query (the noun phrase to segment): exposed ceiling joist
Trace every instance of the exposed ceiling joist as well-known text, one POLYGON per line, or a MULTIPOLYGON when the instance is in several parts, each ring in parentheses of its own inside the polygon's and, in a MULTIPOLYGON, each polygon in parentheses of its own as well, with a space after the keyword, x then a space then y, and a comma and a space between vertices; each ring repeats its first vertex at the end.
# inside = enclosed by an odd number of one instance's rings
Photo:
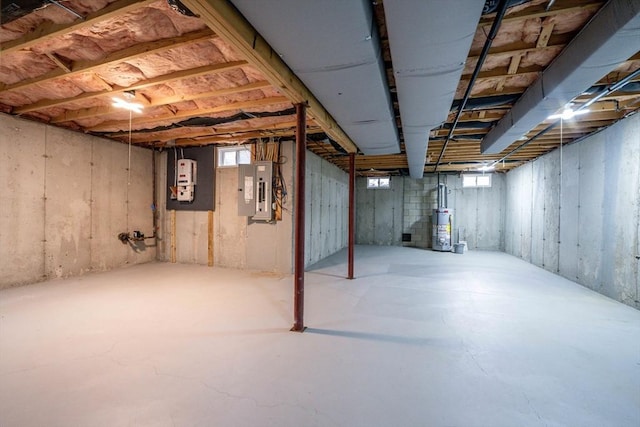
MULTIPOLYGON (((203 137, 210 137, 213 135, 232 135, 250 132, 270 132, 287 129, 295 129, 297 121, 290 121, 277 123, 256 125, 249 120, 247 124, 243 126, 208 126, 194 131, 188 130, 184 130, 183 135, 180 139, 191 139, 196 140, 203 137)), ((132 134, 132 140, 134 143, 141 142, 155 141, 164 142, 176 139, 174 135, 170 133, 156 132, 134 132, 132 134)), ((112 138, 121 138, 128 137, 129 132, 119 132, 107 135, 112 138)), ((308 128, 320 128, 313 120, 308 120, 307 123, 308 128)))
MULTIPOLYGON (((580 0, 571 0, 556 7, 552 7, 547 10, 547 3, 535 5, 524 9, 518 12, 508 15, 503 18, 503 23, 517 22, 518 21, 537 18, 543 18, 557 15, 583 11, 586 10, 594 10, 599 8, 604 2, 594 2, 586 3, 580 0)), ((480 20, 480 26, 491 26, 493 18, 490 16, 480 20)))
POLYGON ((104 67, 118 64, 126 60, 131 60, 177 48, 202 41, 209 40, 216 35, 209 29, 204 29, 185 34, 179 37, 175 37, 137 44, 128 48, 111 53, 101 60, 95 61, 76 61, 69 65, 69 72, 59 68, 35 78, 23 80, 14 84, 4 86, 0 90, 0 92, 22 89, 35 85, 48 83, 55 79, 72 77, 89 72, 95 72, 104 67))
POLYGON ((287 66, 268 44, 229 2, 217 2, 213 0, 182 0, 183 4, 202 19, 211 29, 222 37, 242 54, 253 65, 264 74, 267 80, 280 89, 285 96, 293 103, 299 103, 306 102, 309 107, 309 114, 318 122, 325 132, 348 152, 357 152, 357 147, 340 127, 335 120, 301 81, 287 66))
POLYGON ((134 90, 138 90, 157 85, 168 83, 173 81, 218 73, 239 68, 248 64, 246 61, 233 61, 219 64, 209 65, 187 70, 183 70, 149 79, 148 79, 127 87, 117 86, 111 86, 105 83, 108 87, 104 90, 99 92, 87 92, 74 97, 50 100, 44 100, 22 107, 16 108, 12 111, 17 114, 22 114, 33 111, 41 110, 80 101, 101 97, 107 95, 113 95, 124 92, 134 90))
POLYGON ((104 8, 88 15, 84 20, 77 20, 69 24, 57 24, 53 22, 46 22, 17 39, 5 42, 0 45, 0 52, 4 54, 19 50, 28 49, 37 44, 52 38, 59 37, 84 28, 89 27, 97 23, 101 22, 149 5, 157 0, 119 0, 108 5, 104 8))
MULTIPOLYGON (((258 138, 279 137, 290 137, 295 135, 295 127, 293 128, 266 130, 260 130, 242 133, 232 134, 219 134, 215 136, 201 138, 197 139, 187 138, 175 140, 175 146, 207 145, 214 143, 234 143, 258 138)), ((316 126, 307 126, 305 132, 308 134, 314 134, 323 132, 321 128, 316 126)))
POLYGON ((249 101, 230 103, 215 107, 181 111, 176 114, 169 114, 154 116, 145 116, 136 118, 131 120, 115 121, 108 121, 89 128, 88 131, 99 132, 125 130, 129 128, 130 124, 137 126, 158 122, 169 121, 175 121, 178 119, 182 119, 229 111, 247 109, 262 106, 277 104, 281 104, 290 102, 288 98, 284 97, 270 97, 249 101))
MULTIPOLYGON (((206 92, 201 92, 188 95, 184 94, 162 98, 152 99, 145 103, 145 107, 154 107, 168 105, 173 103, 198 100, 200 99, 224 96, 271 87, 268 82, 261 81, 245 85, 206 92)), ((109 105, 75 110, 70 110, 53 119, 50 123, 59 123, 107 115, 122 111, 117 108, 109 105)))

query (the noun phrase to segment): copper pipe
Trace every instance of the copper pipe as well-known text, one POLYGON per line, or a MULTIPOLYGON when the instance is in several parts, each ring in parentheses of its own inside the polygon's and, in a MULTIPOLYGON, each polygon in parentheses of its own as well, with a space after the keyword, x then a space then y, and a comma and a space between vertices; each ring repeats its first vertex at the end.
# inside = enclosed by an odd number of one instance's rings
POLYGON ((295 105, 296 109, 297 122, 296 127, 296 171, 295 199, 294 258, 294 324, 290 331, 303 332, 305 328, 303 319, 304 309, 304 272, 305 222, 305 174, 306 152, 306 105, 302 103, 295 105))
POLYGON ((348 231, 348 279, 354 279, 354 256, 355 234, 355 153, 349 153, 349 194, 348 231))

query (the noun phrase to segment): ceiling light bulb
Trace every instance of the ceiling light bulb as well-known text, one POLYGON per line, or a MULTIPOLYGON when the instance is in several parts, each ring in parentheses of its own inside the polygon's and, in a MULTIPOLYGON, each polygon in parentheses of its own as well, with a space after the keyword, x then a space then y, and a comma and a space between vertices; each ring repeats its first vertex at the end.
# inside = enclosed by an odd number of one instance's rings
POLYGON ((117 108, 120 108, 132 111, 138 113, 142 113, 142 111, 144 107, 143 105, 139 103, 131 102, 126 101, 119 98, 113 97, 113 101, 112 105, 117 108))
POLYGON ((564 120, 569 120, 578 115, 581 115, 590 112, 590 110, 586 109, 574 111, 571 107, 567 107, 561 112, 563 113, 554 114, 548 117, 548 119, 558 119, 560 118, 564 120))
POLYGON ((492 171, 495 169, 495 165, 483 165, 476 170, 484 172, 492 171))

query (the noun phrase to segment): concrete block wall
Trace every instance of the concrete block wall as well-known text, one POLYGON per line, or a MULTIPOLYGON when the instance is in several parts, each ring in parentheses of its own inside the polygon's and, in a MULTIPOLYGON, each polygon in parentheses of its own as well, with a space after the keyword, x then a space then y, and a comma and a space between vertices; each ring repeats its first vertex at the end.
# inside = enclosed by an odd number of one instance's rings
POLYGON ((348 238, 348 174, 337 167, 311 152, 307 151, 306 156, 306 173, 305 178, 306 190, 305 241, 305 265, 310 265, 321 260, 347 246, 348 238))
POLYGON ((507 174, 505 233, 505 251, 633 307, 640 308, 639 294, 640 284, 640 166, 640 114, 636 114, 587 139, 563 148, 561 157, 560 150, 556 150, 507 174))
MULTIPOLYGON (((407 177, 391 177, 391 190, 367 190, 366 185, 366 178, 358 178, 356 188, 356 243, 361 244, 388 245, 401 245, 422 248, 431 248, 432 228, 432 211, 437 205, 437 194, 438 176, 429 174, 420 179, 414 179, 407 177), (411 242, 402 242, 402 233, 411 234, 411 242)), ((458 227, 464 227, 466 240, 470 249, 502 250, 504 243, 502 227, 504 215, 504 175, 494 173, 491 188, 463 188, 460 175, 443 175, 439 179, 448 186, 448 206, 454 210, 453 221, 453 240, 458 241, 458 227)))
MULTIPOLYGON (((214 241, 214 266, 289 274, 292 270, 292 221, 293 213, 292 184, 294 163, 293 158, 293 142, 283 141, 281 147, 281 156, 285 161, 281 166, 289 191, 289 196, 284 206, 282 221, 268 223, 252 221, 244 216, 239 216, 237 207, 238 189, 238 168, 216 168, 215 179, 214 241)), ((208 265, 208 211, 176 211, 176 262, 208 265)), ((171 234, 170 219, 170 212, 166 210, 166 187, 167 183, 166 158, 167 152, 162 152, 156 160, 156 170, 159 184, 157 193, 161 228, 159 232, 160 238, 158 258, 163 261, 170 261, 171 234)))
POLYGON ((141 246, 135 250, 116 239, 120 232, 139 230, 152 235, 152 151, 132 146, 130 180, 128 170, 128 145, 0 114, 0 178, 5 190, 0 207, 0 288, 36 282, 52 278, 74 276, 90 271, 100 271, 155 260, 156 248, 141 246))

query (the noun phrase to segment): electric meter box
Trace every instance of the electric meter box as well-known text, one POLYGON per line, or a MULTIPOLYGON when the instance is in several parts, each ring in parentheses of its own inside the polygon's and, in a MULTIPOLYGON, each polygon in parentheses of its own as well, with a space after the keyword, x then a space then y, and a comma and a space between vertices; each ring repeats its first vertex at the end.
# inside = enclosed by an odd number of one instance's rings
POLYGON ((179 159, 177 167, 177 187, 178 185, 177 194, 177 200, 181 202, 191 202, 194 200, 195 186, 197 183, 197 163, 195 160, 185 159, 179 159))
POLYGON ((252 216, 256 213, 255 192, 255 165, 251 164, 238 164, 238 216, 252 216))

